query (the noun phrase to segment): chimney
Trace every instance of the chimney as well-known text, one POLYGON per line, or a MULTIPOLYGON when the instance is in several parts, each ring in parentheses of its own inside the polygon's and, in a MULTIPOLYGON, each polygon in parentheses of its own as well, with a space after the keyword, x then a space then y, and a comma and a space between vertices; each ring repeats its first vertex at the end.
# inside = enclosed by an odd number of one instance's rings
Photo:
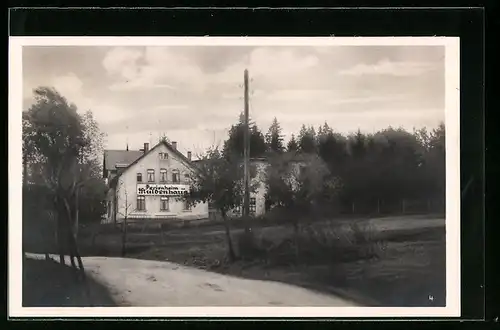
POLYGON ((190 151, 187 152, 187 157, 190 162, 192 157, 192 152, 190 151))
POLYGON ((171 144, 173 149, 176 150, 177 150, 177 142, 176 141, 172 141, 171 144))
POLYGON ((149 150, 149 143, 144 143, 144 153, 147 153, 149 150))

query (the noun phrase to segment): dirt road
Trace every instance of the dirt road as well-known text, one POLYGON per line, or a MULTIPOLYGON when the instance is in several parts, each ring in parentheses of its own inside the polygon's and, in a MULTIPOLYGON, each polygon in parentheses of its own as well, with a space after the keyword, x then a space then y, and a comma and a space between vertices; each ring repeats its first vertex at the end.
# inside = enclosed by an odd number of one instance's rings
MULTIPOLYGON (((94 257, 84 257, 83 262, 89 275, 108 288, 114 300, 121 306, 130 306, 143 307, 154 306, 158 307, 179 306, 343 306, 356 306, 355 304, 337 297, 318 293, 298 287, 275 282, 242 279, 191 268, 168 262, 120 258, 94 257)), ((41 258, 42 256, 29 254, 29 258, 41 258)))

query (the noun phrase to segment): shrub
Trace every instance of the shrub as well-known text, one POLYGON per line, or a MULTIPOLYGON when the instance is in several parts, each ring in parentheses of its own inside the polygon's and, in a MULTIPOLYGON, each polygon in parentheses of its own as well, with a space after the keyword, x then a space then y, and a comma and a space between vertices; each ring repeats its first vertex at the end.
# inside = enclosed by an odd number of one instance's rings
POLYGON ((266 239, 261 235, 256 235, 254 231, 250 230, 249 232, 245 231, 236 235, 237 253, 238 257, 245 260, 267 260, 270 248, 273 246, 272 242, 266 239))

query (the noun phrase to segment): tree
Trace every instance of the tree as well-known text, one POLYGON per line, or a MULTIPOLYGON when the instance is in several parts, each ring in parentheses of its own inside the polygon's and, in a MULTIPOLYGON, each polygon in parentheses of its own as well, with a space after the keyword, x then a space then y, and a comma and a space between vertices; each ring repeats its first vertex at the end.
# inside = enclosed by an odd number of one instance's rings
POLYGON ((121 208, 119 208, 117 213, 123 216, 122 229, 122 256, 126 256, 126 244, 127 240, 128 222, 128 216, 130 211, 133 206, 131 200, 130 202, 126 184, 120 179, 117 185, 116 194, 118 194, 119 190, 123 189, 124 195, 123 204, 121 208))
POLYGON ((299 140, 298 144, 299 146, 299 150, 304 153, 315 153, 316 151, 316 140, 315 131, 313 127, 312 126, 308 128, 303 124, 299 133, 299 140))
POLYGON ((275 116, 266 136, 266 143, 268 151, 273 152, 279 153, 284 151, 283 138, 282 134, 282 130, 278 121, 276 117, 275 116))
POLYGON ((250 134, 250 157, 260 157, 264 155, 267 147, 265 142, 265 138, 261 131, 259 129, 256 124, 251 125, 250 134))
MULTIPOLYGON (((228 139, 224 142, 223 155, 229 157, 243 157, 244 151, 244 140, 245 128, 243 112, 240 116, 239 122, 236 124, 231 126, 228 139)), ((250 157, 259 157, 263 155, 266 151, 266 145, 264 136, 259 129, 256 124, 249 122, 250 140, 250 157)))
POLYGON ((321 130, 321 134, 318 134, 317 139, 317 144, 318 154, 326 163, 329 167, 331 172, 337 175, 341 175, 347 158, 347 146, 345 137, 338 133, 333 133, 335 132, 327 125, 326 121, 321 130))
POLYGON ((321 204, 328 205, 336 195, 340 187, 340 179, 332 176, 327 166, 317 155, 311 154, 308 155, 287 153, 270 157, 270 162, 266 172, 266 200, 273 206, 279 206, 291 211, 290 220, 296 232, 298 231, 299 218, 304 214, 313 215, 314 208, 321 204))
MULTIPOLYGON (((236 257, 233 246, 227 215, 228 212, 236 207, 241 205, 244 197, 243 176, 243 165, 239 157, 235 157, 230 155, 224 155, 216 148, 211 148, 201 159, 198 163, 197 170, 192 174, 190 190, 184 198, 188 203, 193 204, 204 202, 208 203, 220 212, 222 216, 225 229, 228 250, 228 254, 230 261, 234 261, 236 257)), ((251 168, 250 175, 251 179, 256 176, 255 169, 251 168)), ((252 192, 255 188, 254 185, 249 186, 252 192)))
POLYGON ((98 153, 102 148, 102 136, 90 110, 82 115, 78 114, 76 105, 70 103, 53 88, 45 87, 40 87, 34 90, 35 102, 27 111, 23 112, 23 155, 29 167, 35 172, 30 179, 33 183, 45 186, 51 206, 56 218, 58 243, 60 260, 64 265, 64 253, 69 252, 72 266, 76 268, 74 258, 76 256, 80 270, 84 271, 77 244, 74 225, 78 215, 78 191, 88 184, 90 178, 98 178, 100 172, 97 168, 98 153))
POLYGON ((429 135, 428 147, 423 157, 423 165, 422 171, 424 171, 427 184, 427 190, 429 194, 435 198, 437 198, 444 202, 446 194, 446 146, 445 127, 444 123, 442 123, 435 129, 433 129, 429 135))
POLYGON ((287 145, 287 151, 289 152, 293 152, 298 151, 298 147, 299 148, 296 140, 294 134, 292 134, 290 139, 287 145))

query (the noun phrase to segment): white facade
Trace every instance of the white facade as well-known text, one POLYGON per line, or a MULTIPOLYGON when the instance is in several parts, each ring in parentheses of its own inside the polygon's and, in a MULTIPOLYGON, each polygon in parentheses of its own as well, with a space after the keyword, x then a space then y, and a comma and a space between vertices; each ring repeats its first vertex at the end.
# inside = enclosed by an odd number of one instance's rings
MULTIPOLYGON (((259 160, 251 160, 251 166, 255 167, 256 173, 255 177, 252 178, 250 185, 256 189, 250 192, 250 215, 254 216, 258 216, 262 215, 266 212, 265 207, 265 196, 267 188, 266 187, 266 170, 269 165, 267 162, 259 160)), ((241 216, 243 205, 232 210, 228 214, 231 216, 241 216)))
MULTIPOLYGON (((256 173, 251 182, 251 186, 255 188, 250 194, 250 215, 255 216, 260 216, 266 213, 266 198, 265 198, 267 190, 266 181, 267 170, 270 165, 266 160, 251 160, 251 166, 255 166, 256 173)), ((291 161, 289 164, 289 179, 292 187, 297 187, 297 183, 296 179, 300 173, 300 169, 304 166, 304 162, 296 161, 291 161)), ((242 206, 241 206, 229 212, 229 216, 238 216, 242 214, 242 206)))
POLYGON ((208 203, 200 203, 189 207, 182 198, 171 190, 189 190, 189 182, 191 175, 195 169, 189 160, 173 149, 166 143, 160 143, 123 170, 122 174, 115 178, 108 195, 108 207, 107 222, 122 222, 126 215, 128 219, 153 219, 164 220, 173 219, 191 220, 208 218, 208 203), (161 189, 150 189, 145 193, 140 191, 139 188, 145 188, 145 185, 153 186, 161 189))

